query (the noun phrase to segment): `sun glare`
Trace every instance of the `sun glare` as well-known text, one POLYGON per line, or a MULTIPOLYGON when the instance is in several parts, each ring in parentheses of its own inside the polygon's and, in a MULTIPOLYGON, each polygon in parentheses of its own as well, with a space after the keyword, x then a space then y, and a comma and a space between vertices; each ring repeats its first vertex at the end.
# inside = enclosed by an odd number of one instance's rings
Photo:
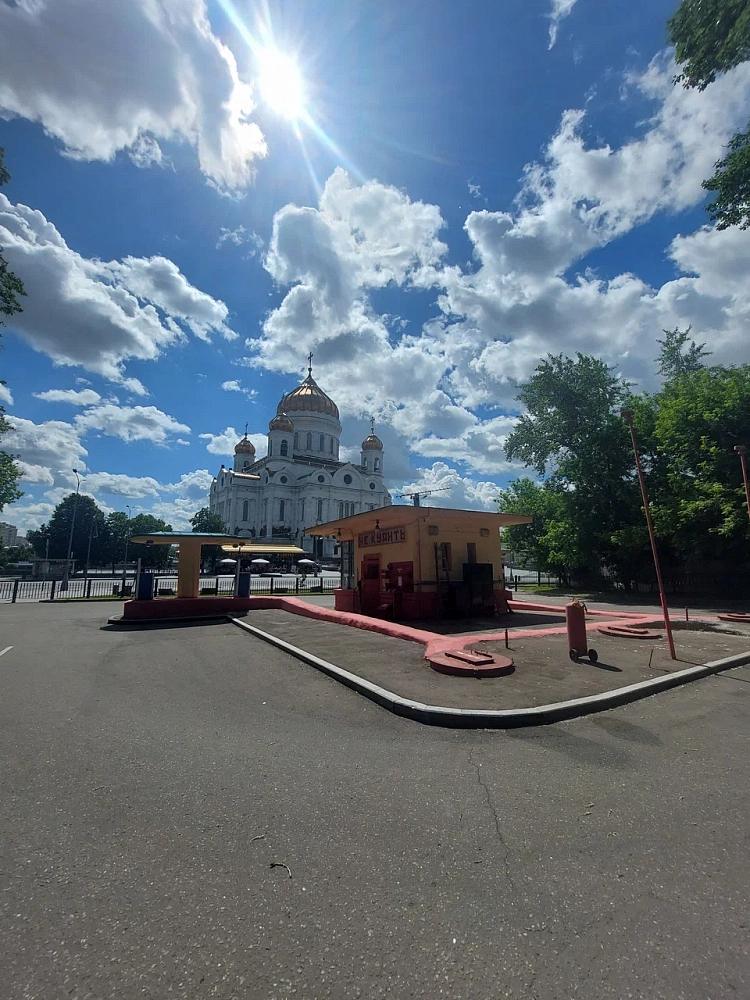
POLYGON ((264 101, 277 113, 287 119, 294 121, 302 117, 304 113, 304 90, 302 78, 297 65, 291 57, 274 49, 268 49, 261 54, 259 60, 259 88, 264 101))

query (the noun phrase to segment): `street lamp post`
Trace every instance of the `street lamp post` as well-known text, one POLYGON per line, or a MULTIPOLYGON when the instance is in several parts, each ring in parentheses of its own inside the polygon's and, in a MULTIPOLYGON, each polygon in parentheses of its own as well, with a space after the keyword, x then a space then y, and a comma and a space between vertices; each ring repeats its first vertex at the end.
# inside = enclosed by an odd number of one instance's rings
POLYGON ((746 461, 746 457, 747 449, 745 445, 734 445, 734 451, 739 455, 741 464, 745 491, 748 512, 749 517, 750 515, 750 486, 748 480, 748 475, 746 461))
POLYGON ((86 581, 88 580, 90 561, 90 554, 92 541, 92 537, 98 537, 98 533, 95 532, 96 522, 92 513, 88 537, 87 553, 84 579, 86 581))
POLYGON ((625 409, 620 414, 629 427, 646 520, 649 534, 660 598, 671 658, 677 660, 674 644, 666 596, 661 572, 646 486, 639 455, 633 420, 633 411, 625 409))
POLYGON ((125 598, 128 550, 129 545, 130 529, 129 525, 132 518, 132 510, 131 505, 126 505, 125 505, 128 512, 128 523, 126 537, 124 559, 122 579, 121 596, 125 598))
POLYGON ((73 539, 80 485, 80 477, 77 470, 73 469, 75 475, 77 480, 77 486, 76 490, 70 529, 66 561, 60 587, 61 591, 68 591, 68 585, 73 539))

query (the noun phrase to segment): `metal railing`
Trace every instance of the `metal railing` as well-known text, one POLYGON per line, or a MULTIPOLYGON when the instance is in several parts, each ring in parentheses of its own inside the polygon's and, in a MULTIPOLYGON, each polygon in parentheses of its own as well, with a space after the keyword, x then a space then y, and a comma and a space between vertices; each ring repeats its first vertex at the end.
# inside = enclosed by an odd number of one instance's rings
MULTIPOLYGON (((122 599, 134 596, 135 582, 131 577, 124 583, 120 580, 79 579, 70 578, 67 589, 63 590, 61 581, 23 580, 19 579, 0 581, 0 603, 33 602, 41 601, 122 599)), ((273 594, 299 595, 332 594, 340 585, 340 577, 273 577, 251 576, 250 594, 264 595, 273 594)), ((232 596, 234 592, 234 577, 200 577, 199 592, 201 596, 232 596)), ((154 597, 167 597, 177 595, 177 577, 173 575, 155 575, 154 597)))

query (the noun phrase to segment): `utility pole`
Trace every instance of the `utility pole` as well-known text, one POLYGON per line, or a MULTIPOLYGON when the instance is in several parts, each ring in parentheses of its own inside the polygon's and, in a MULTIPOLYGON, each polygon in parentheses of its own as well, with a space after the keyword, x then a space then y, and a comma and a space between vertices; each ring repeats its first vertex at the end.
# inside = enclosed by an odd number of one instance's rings
POLYGON ((650 539, 661 604, 671 657, 673 660, 677 659, 674 644, 666 596, 661 572, 646 486, 641 464, 633 422, 633 410, 623 410, 620 414, 629 427, 646 520, 650 539))
POLYGON ((748 475, 746 461, 746 455, 747 449, 745 445, 734 445, 734 450, 739 456, 741 464, 748 512, 749 517, 750 515, 750 486, 748 480, 748 475))
POLYGON ((72 551, 73 538, 80 487, 80 477, 77 470, 73 469, 74 474, 76 475, 77 483, 70 530, 69 537, 66 561, 60 588, 61 591, 67 591, 72 551))

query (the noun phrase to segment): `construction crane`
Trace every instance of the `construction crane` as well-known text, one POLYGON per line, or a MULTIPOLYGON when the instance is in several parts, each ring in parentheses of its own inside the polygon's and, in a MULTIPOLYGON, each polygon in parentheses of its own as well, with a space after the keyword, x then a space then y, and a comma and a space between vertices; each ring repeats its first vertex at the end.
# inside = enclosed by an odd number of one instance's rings
POLYGON ((398 498, 408 498, 413 501, 413 505, 417 507, 421 506, 421 498, 425 497, 437 492, 446 491, 450 489, 450 487, 445 487, 443 488, 439 488, 418 492, 400 494, 394 495, 398 498))

